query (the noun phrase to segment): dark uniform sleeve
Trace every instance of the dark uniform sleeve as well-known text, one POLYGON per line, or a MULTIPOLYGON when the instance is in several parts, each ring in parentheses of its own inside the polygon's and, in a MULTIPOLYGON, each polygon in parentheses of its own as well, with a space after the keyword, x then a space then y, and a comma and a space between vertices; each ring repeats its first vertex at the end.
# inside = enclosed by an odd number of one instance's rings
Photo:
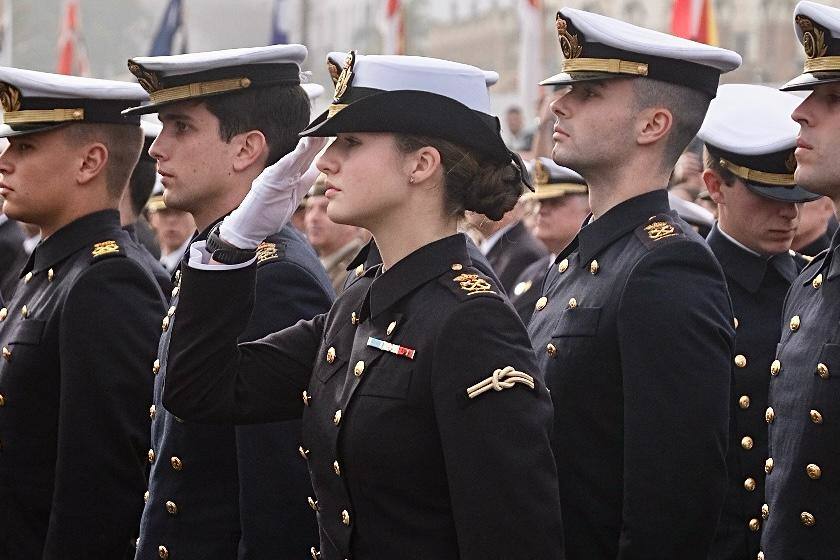
POLYGON ((493 296, 472 296, 472 300, 459 305, 441 331, 437 342, 432 384, 435 411, 444 454, 461 559, 542 558, 563 558, 563 543, 556 469, 549 439, 553 410, 548 392, 539 373, 527 334, 519 318, 504 301, 493 296), (492 376, 495 370, 510 366, 533 377, 536 385, 533 390, 521 382, 500 391, 492 389, 469 400, 466 389, 492 376))
POLYGON ((171 339, 167 379, 163 396, 163 405, 176 416, 195 422, 248 424, 300 418, 303 406, 300 393, 307 387, 323 331, 325 316, 320 315, 254 342, 238 345, 238 337, 245 331, 254 306, 255 276, 256 264, 242 269, 222 271, 192 269, 186 266, 182 267, 181 295, 171 339))
MULTIPOLYGON (((293 558, 306 553, 318 540, 316 517, 307 504, 307 497, 312 494, 306 462, 302 460, 297 450, 301 440, 301 420, 295 419, 277 423, 235 427, 240 498, 239 503, 242 534, 240 542, 239 559, 293 558)), ((240 337, 240 341, 250 341, 295 324, 300 318, 309 319, 330 309, 331 298, 311 272, 293 262, 282 260, 257 268, 256 303, 246 330, 240 337)))
POLYGON ((67 296, 60 323, 61 371, 56 477, 50 518, 43 559, 64 560, 94 556, 117 559, 124 557, 136 533, 143 504, 141 499, 145 486, 145 451, 149 438, 148 403, 151 398, 153 381, 149 366, 153 362, 165 308, 157 287, 135 262, 118 256, 95 264, 83 272, 67 296))
POLYGON ((624 388, 624 415, 625 435, 623 521, 618 558, 624 560, 647 558, 706 558, 725 496, 731 362, 734 345, 733 316, 722 272, 710 253, 697 243, 675 242, 651 252, 641 259, 627 281, 620 303, 618 324, 624 388))

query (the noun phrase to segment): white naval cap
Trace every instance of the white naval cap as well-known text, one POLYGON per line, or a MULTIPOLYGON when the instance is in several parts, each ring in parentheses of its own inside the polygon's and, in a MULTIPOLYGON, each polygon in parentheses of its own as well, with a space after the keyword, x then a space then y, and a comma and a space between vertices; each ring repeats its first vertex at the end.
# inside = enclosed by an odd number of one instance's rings
POLYGON ((735 52, 685 39, 634 25, 602 15, 571 8, 563 8, 556 15, 556 27, 564 59, 561 72, 542 81, 540 85, 566 85, 581 81, 600 80, 619 77, 644 77, 691 87, 714 96, 721 74, 735 69, 741 65, 741 57, 735 52))
POLYGON ((840 9, 809 1, 800 1, 794 9, 794 27, 798 40, 802 43, 806 58, 802 74, 785 84, 781 89, 787 91, 812 89, 816 84, 840 81, 840 9))
POLYGON ((791 119, 791 114, 802 100, 797 96, 764 86, 743 84, 729 84, 720 86, 717 96, 711 103, 698 136, 705 143, 710 155, 718 161, 719 165, 744 181, 745 185, 755 193, 772 199, 790 202, 802 202, 815 199, 819 197, 796 186, 793 175, 796 167, 794 150, 800 126, 791 119))
POLYGON ((302 83, 301 86, 307 94, 311 102, 321 97, 325 91, 325 88, 319 84, 306 82, 308 83, 302 83))
POLYGON ((532 194, 525 194, 528 198, 540 200, 562 197, 568 194, 583 194, 588 193, 588 187, 584 178, 574 170, 561 166, 548 157, 538 157, 530 163, 529 167, 536 191, 532 194))
POLYGON ((232 49, 157 57, 136 57, 128 60, 128 67, 149 94, 152 103, 129 109, 127 113, 155 113, 160 106, 184 100, 238 92, 246 89, 282 85, 300 85, 301 66, 307 55, 307 47, 297 44, 232 49))
POLYGON ((330 53, 327 58, 328 68, 335 84, 334 99, 328 110, 315 119, 300 135, 305 136, 333 136, 342 132, 385 132, 421 135, 448 140, 475 150, 489 160, 500 164, 513 163, 525 183, 529 181, 520 158, 508 149, 501 138, 499 119, 492 115, 488 87, 498 81, 498 74, 465 64, 446 60, 415 56, 389 55, 359 55, 355 51, 348 53, 330 53))
POLYGON ((64 75, 0 66, 0 102, 3 108, 3 126, 0 130, 0 137, 13 136, 45 130, 73 122, 124 124, 139 125, 139 118, 127 118, 121 115, 121 111, 148 98, 147 93, 135 83, 64 75))

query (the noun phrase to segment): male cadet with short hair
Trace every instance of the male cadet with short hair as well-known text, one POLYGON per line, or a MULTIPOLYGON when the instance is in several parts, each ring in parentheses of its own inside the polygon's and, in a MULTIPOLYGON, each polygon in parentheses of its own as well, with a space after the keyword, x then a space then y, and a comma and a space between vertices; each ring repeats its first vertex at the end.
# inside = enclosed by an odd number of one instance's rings
MULTIPOLYGON (((791 285, 782 314, 782 332, 771 374, 768 407, 764 415, 769 427, 765 488, 764 523, 759 560, 800 559, 816 560, 840 558, 840 540, 836 534, 840 523, 840 353, 840 235, 835 234, 828 250, 817 256, 791 285)), ((801 125, 795 152, 797 166, 794 175, 797 184, 811 192, 831 198, 836 209, 840 209, 840 81, 840 9, 809 2, 800 2, 794 10, 795 28, 806 54, 804 72, 783 86, 782 90, 814 90, 793 112, 792 118, 801 125)))
MULTIPOLYGON (((248 426, 214 426, 181 421, 163 408, 162 399, 172 324, 177 320, 179 272, 152 372, 155 376, 154 400, 149 410, 152 424, 152 440, 148 455, 151 471, 137 554, 138 559, 216 560, 296 558, 318 543, 316 519, 306 500, 311 491, 306 462, 299 454, 301 420, 248 426)), ((150 94, 151 104, 133 109, 129 113, 157 112, 164 128, 150 148, 162 178, 165 206, 192 213, 200 233, 195 239, 205 239, 213 226, 239 205, 262 170, 293 149, 310 116, 310 101, 300 82, 300 66, 307 53, 303 45, 277 45, 182 55, 132 58, 128 67, 150 94)), ((256 306, 241 341, 252 341, 328 310, 333 296, 331 284, 311 247, 301 234, 288 225, 262 242, 258 251, 256 306)))
POLYGON ((530 320, 544 280, 556 256, 573 240, 589 213, 588 189, 584 180, 579 174, 569 169, 558 165, 549 158, 540 157, 535 160, 532 173, 536 192, 524 196, 537 202, 538 207, 533 234, 548 250, 550 254, 527 267, 519 276, 510 295, 511 302, 525 324, 530 320))
POLYGON ((568 92, 552 102, 555 116, 553 160, 579 172, 588 183, 592 217, 550 268, 528 329, 554 401, 555 425, 553 434, 568 559, 706 558, 725 497, 730 383, 734 342, 733 315, 722 270, 703 239, 669 207, 665 188, 675 161, 699 129, 722 73, 738 67, 741 58, 733 52, 652 31, 592 13, 564 7, 555 20, 564 57, 562 72, 542 83, 569 85, 568 92))
POLYGON ((705 169, 702 175, 706 188, 719 210, 718 219, 707 240, 725 273, 735 315, 736 333, 734 387, 730 402, 730 443, 727 458, 729 489, 710 558, 716 560, 754 560, 758 552, 764 499, 764 462, 767 457, 767 427, 764 416, 771 373, 778 372, 773 362, 780 331, 779 323, 785 296, 791 284, 808 261, 789 250, 799 222, 800 203, 819 198, 794 184, 795 161, 793 153, 799 127, 789 116, 802 99, 765 86, 734 84, 720 87, 698 135, 706 146, 705 169))
POLYGON ((5 199, 2 210, 11 218, 39 226, 43 238, 24 266, 15 296, 0 311, 0 559, 66 560, 95 557, 119 560, 131 557, 142 505, 141 494, 145 485, 145 444, 150 434, 145 411, 153 388, 148 366, 154 358, 159 323, 165 311, 163 294, 141 260, 142 250, 120 226, 117 205, 143 145, 138 118, 124 118, 119 111, 148 98, 137 84, 66 76, 0 67, 0 98, 4 110, 1 136, 9 137, 10 145, 0 157, 0 193, 5 199))

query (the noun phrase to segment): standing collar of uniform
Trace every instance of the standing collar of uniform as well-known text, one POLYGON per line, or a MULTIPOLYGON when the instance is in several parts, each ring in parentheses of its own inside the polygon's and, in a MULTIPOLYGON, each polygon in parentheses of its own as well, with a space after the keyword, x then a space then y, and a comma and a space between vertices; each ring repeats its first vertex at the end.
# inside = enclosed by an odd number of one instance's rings
POLYGON ((30 271, 38 273, 51 267, 86 245, 102 241, 104 236, 122 233, 120 226, 119 214, 117 210, 109 209, 92 213, 82 217, 63 227, 38 245, 21 273, 23 275, 30 271))
POLYGON ((827 279, 830 280, 840 275, 840 228, 835 233, 833 237, 825 259, 827 261, 831 261, 828 264, 828 272, 827 279))
POLYGON ((621 203, 612 208, 599 218, 588 223, 582 228, 577 237, 580 256, 579 263, 580 267, 589 266, 590 261, 606 247, 619 238, 632 231, 649 220, 651 216, 670 211, 667 190, 659 189, 636 196, 621 203))
POLYGON ((767 272, 768 264, 774 267, 785 280, 790 283, 796 278, 798 271, 792 256, 787 252, 769 257, 764 257, 736 242, 722 231, 716 223, 707 237, 707 241, 727 277, 732 279, 750 293, 758 292, 767 272))
POLYGON ((452 269, 452 264, 459 264, 466 268, 472 264, 468 255, 465 235, 459 233, 438 240, 419 248, 396 263, 384 273, 378 275, 371 285, 368 296, 369 302, 370 317, 375 317, 420 286, 452 269))

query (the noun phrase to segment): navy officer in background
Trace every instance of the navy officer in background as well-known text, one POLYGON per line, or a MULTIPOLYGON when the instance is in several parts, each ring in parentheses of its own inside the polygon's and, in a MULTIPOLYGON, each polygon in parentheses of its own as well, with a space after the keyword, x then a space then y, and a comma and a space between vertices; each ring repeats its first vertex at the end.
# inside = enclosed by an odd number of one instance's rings
POLYGON ((0 560, 63 560, 96 557, 114 559, 131 558, 142 506, 141 494, 145 484, 145 445, 149 432, 146 412, 152 389, 151 365, 165 307, 163 294, 143 260, 143 249, 121 228, 117 207, 143 144, 139 119, 122 117, 120 111, 148 97, 137 84, 64 76, 0 67, 0 99, 4 108, 2 134, 11 143, 0 159, 5 215, 40 227, 43 238, 26 263, 13 298, 0 311, 0 560))
POLYGON ((571 86, 551 106, 556 117, 552 159, 580 173, 588 183, 591 217, 572 242, 559 254, 546 279, 528 330, 554 401, 555 421, 552 444, 557 462, 568 560, 660 558, 706 559, 725 496, 731 364, 734 341, 733 316, 723 272, 703 239, 670 208, 665 188, 675 162, 700 127, 722 73, 735 69, 742 61, 736 53, 659 33, 592 13, 566 8, 557 15, 557 29, 564 56, 562 72, 542 83, 571 86))

